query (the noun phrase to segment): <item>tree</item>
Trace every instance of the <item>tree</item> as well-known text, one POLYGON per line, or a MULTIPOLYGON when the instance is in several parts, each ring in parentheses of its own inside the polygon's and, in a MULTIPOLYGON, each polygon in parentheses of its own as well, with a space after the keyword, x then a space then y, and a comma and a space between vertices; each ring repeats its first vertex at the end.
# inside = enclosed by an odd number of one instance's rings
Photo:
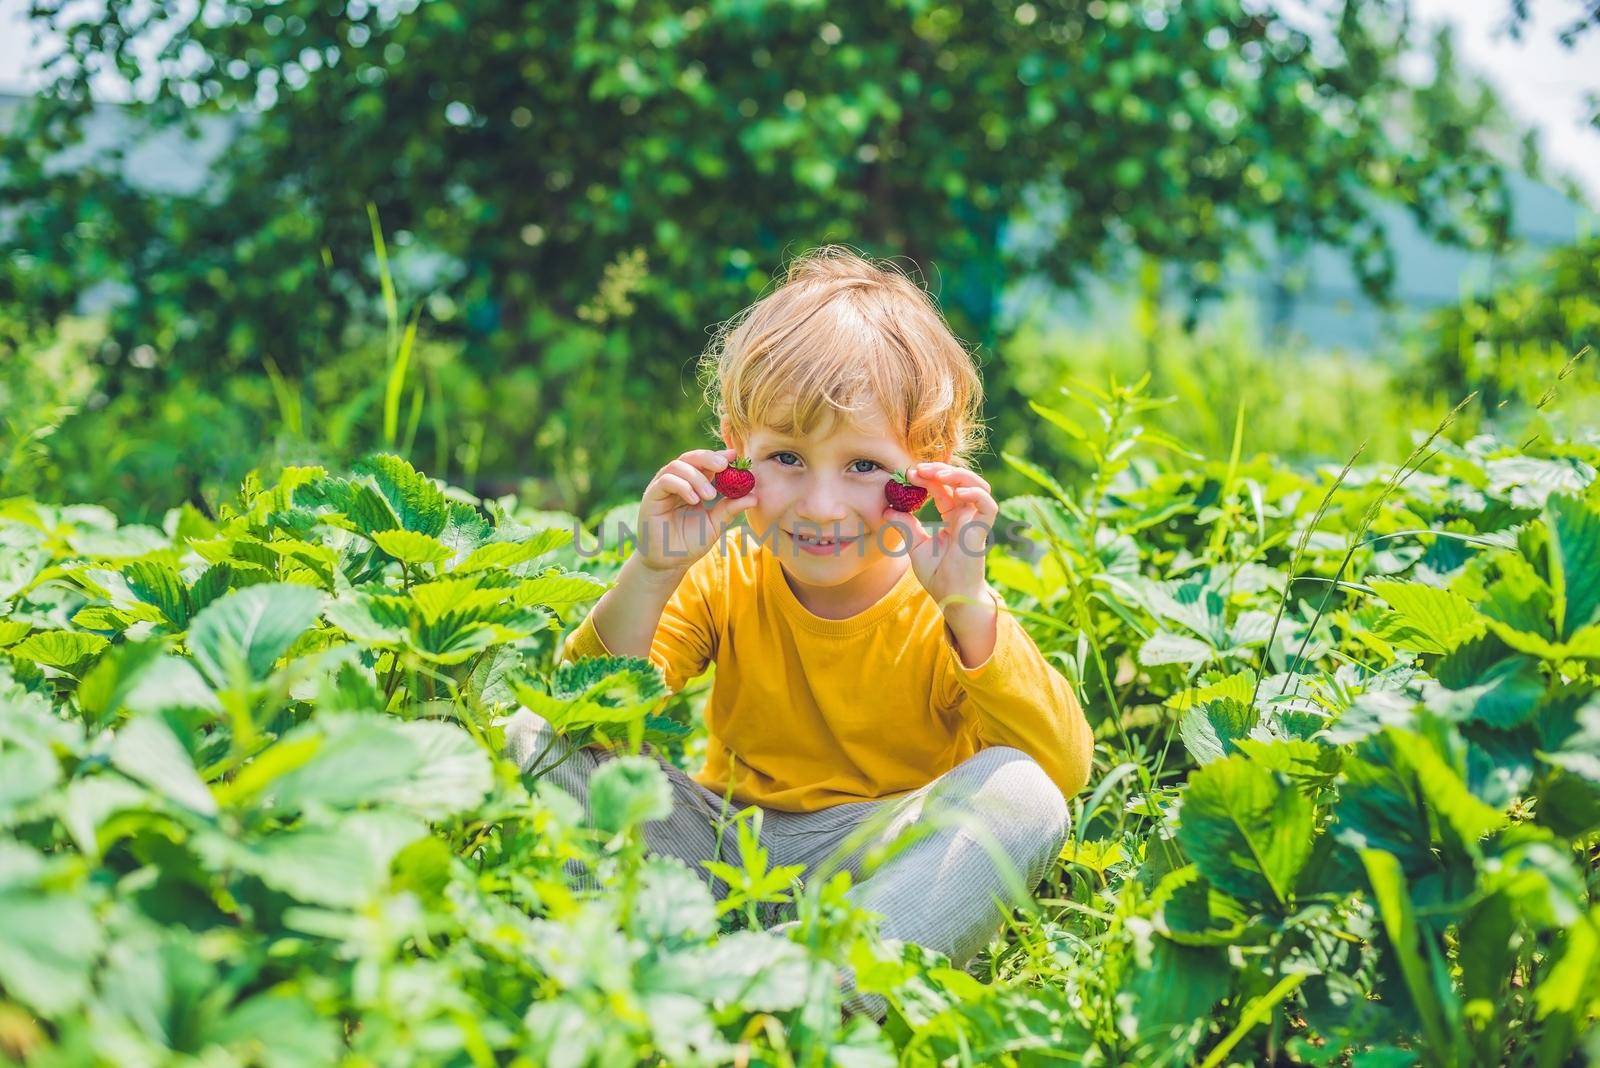
MULTIPOLYGON (((829 240, 906 258, 924 272, 962 336, 992 346, 998 289, 1018 272, 1036 271, 1067 287, 1135 252, 1181 263, 1202 287, 1255 222, 1289 245, 1325 242, 1346 250, 1369 293, 1384 295, 1393 271, 1373 199, 1401 200, 1432 234, 1493 245, 1505 237, 1507 208, 1499 165, 1476 139, 1482 106, 1458 97, 1448 80, 1414 89, 1400 77, 1395 59, 1409 28, 1403 1, 1346 0, 1311 37, 1269 6, 1237 0, 833 4, 720 0, 695 6, 640 0, 587 4, 288 0, 206 4, 204 20, 182 21, 167 6, 112 0, 92 18, 64 0, 35 0, 34 12, 67 42, 51 70, 55 80, 0 156, 6 197, 22 207, 16 253, 0 272, 0 296, 48 322, 88 283, 113 276, 133 293, 114 321, 118 337, 152 343, 167 369, 223 373, 272 363, 292 377, 344 343, 343 332, 373 291, 368 201, 414 260, 437 252, 435 330, 464 337, 480 369, 535 361, 549 370, 548 411, 561 405, 561 341, 570 329, 604 335, 634 425, 683 391, 684 373, 714 324, 756 298, 786 255, 829 240), (141 119, 167 125, 212 112, 238 116, 241 129, 207 186, 195 196, 145 195, 127 186, 112 160, 62 179, 47 163, 81 132, 91 72, 111 64, 151 80, 141 119), (1005 229, 1030 194, 1060 209, 1043 246, 1007 254, 1005 229), (135 43, 170 34, 155 70, 137 67, 135 43)), ((997 406, 1020 407, 1000 376, 990 375, 997 406)))

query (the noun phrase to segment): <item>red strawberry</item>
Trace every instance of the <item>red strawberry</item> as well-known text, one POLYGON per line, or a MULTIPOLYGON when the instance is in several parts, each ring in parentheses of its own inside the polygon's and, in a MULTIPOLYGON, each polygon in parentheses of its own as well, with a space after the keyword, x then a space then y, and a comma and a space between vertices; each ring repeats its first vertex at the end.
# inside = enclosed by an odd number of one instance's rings
POLYGON ((913 485, 910 481, 907 473, 895 472, 890 481, 884 484, 885 496, 891 508, 904 512, 915 512, 927 500, 928 492, 926 487, 913 485))
POLYGON ((753 472, 749 470, 751 461, 747 458, 735 458, 730 466, 716 473, 713 477, 713 484, 724 497, 732 499, 743 497, 755 487, 756 480, 753 472))

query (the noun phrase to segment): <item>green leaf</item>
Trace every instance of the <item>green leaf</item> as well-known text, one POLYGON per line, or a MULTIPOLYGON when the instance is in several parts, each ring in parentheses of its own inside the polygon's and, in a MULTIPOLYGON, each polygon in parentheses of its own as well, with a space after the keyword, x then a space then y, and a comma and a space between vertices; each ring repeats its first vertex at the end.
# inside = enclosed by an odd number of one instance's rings
POLYGON ((606 591, 609 583, 580 572, 566 572, 554 569, 524 581, 516 587, 517 604, 528 606, 535 605, 559 609, 595 599, 606 591))
POLYGON ((379 531, 399 529, 401 524, 394 510, 382 494, 364 481, 336 478, 326 478, 297 488, 294 492, 294 500, 297 505, 309 508, 327 507, 345 516, 358 533, 368 537, 379 531))
POLYGON ((1490 585, 1480 607, 1482 614, 1490 620, 1490 626, 1516 649, 1523 647, 1506 636, 1507 631, 1532 637, 1554 637, 1552 622, 1553 592, 1526 559, 1513 553, 1496 553, 1495 560, 1501 572, 1499 578, 1490 585))
POLYGON ((356 474, 370 474, 404 529, 436 537, 443 532, 450 517, 449 501, 432 480, 418 472, 401 457, 390 454, 379 454, 365 458, 354 466, 356 474))
POLYGON ((156 607, 173 628, 181 630, 189 624, 190 610, 185 587, 175 567, 157 560, 139 560, 126 565, 122 572, 134 594, 141 600, 156 607))
POLYGON ((1311 853, 1314 842, 1314 815, 1312 805, 1292 784, 1238 755, 1210 763, 1193 773, 1183 794, 1179 840, 1185 851, 1209 882, 1244 902, 1284 909, 1292 898, 1295 879, 1311 853))
POLYGON ((1032 411, 1060 430, 1073 440, 1082 442, 1088 438, 1085 432, 1072 417, 1061 411, 1044 405, 1030 399, 1028 405, 1032 411))
POLYGON ((14 888, 0 890, 0 984, 7 996, 52 1019, 71 1010, 89 994, 92 965, 102 946, 102 927, 86 902, 76 897, 40 894, 14 888))
POLYGON ((438 837, 422 837, 403 848, 395 857, 391 865, 393 873, 392 884, 394 890, 414 893, 425 902, 438 904, 450 881, 454 856, 446 843, 438 837))
POLYGON ((366 842, 336 829, 313 827, 275 834, 250 848, 244 855, 247 868, 267 885, 303 902, 334 907, 358 907, 366 904, 383 884, 386 873, 376 862, 366 842))
POLYGON ((1237 901, 1213 887, 1192 863, 1167 873, 1161 880, 1152 896, 1152 903, 1168 936, 1184 944, 1225 946, 1240 943, 1248 922, 1247 914, 1237 901))
POLYGON ((1552 641, 1538 634, 1514 628, 1499 621, 1490 621, 1489 626, 1500 639, 1513 648, 1548 661, 1600 659, 1600 624, 1591 625, 1574 632, 1566 641, 1552 641))
POLYGON ((742 1010, 778 1012, 794 1008, 803 1003, 809 986, 810 966, 804 947, 794 942, 759 931, 743 931, 724 936, 714 945, 685 950, 672 957, 669 975, 652 975, 651 987, 691 993, 718 1006, 740 1006, 742 1010))
POLYGON ((1259 721, 1258 712, 1243 703, 1227 697, 1208 701, 1187 711, 1180 721, 1179 728, 1184 745, 1196 762, 1203 765, 1219 759, 1236 751, 1235 741, 1249 736, 1259 721))
POLYGON ((1521 654, 1504 655, 1505 647, 1491 639, 1467 643, 1440 661, 1435 668, 1441 687, 1428 688, 1425 698, 1428 707, 1455 719, 1477 720, 1504 731, 1529 720, 1545 693, 1546 684, 1537 660, 1521 654))
POLYGON ((113 648, 85 674, 76 691, 75 698, 87 722, 97 725, 107 720, 118 710, 133 691, 140 678, 162 655, 164 647, 160 642, 129 642, 113 648))
POLYGON ((1216 655, 1215 649, 1208 643, 1196 638, 1176 634, 1166 631, 1159 631, 1141 645, 1138 652, 1139 663, 1146 666, 1155 666, 1167 664, 1198 664, 1208 662, 1216 655))
POLYGON ((103 636, 76 631, 53 630, 35 633, 10 648, 11 656, 60 670, 76 678, 87 667, 89 662, 110 644, 103 636))
POLYGON ((1584 627, 1600 622, 1600 511, 1579 497, 1567 495, 1551 495, 1545 503, 1544 517, 1551 534, 1551 584, 1556 596, 1557 606, 1555 617, 1558 635, 1570 639, 1584 627))
POLYGON ((244 669, 252 680, 265 679, 275 662, 316 619, 325 598, 317 590, 297 584, 273 583, 251 586, 222 596, 195 617, 186 641, 196 662, 214 685, 223 688, 232 685, 235 670, 244 669))
POLYGON ((374 800, 400 805, 424 817, 440 819, 471 808, 487 794, 494 780, 488 752, 462 729, 452 724, 428 720, 417 720, 398 724, 399 730, 413 747, 418 757, 417 771, 406 781, 375 794, 374 800))
POLYGON ((1071 501, 1067 491, 1057 480, 1041 467, 1023 458, 1003 451, 1000 456, 1011 467, 1043 488, 1059 501, 1071 501))
POLYGON ((717 912, 706 883, 675 858, 657 857, 649 860, 641 867, 639 889, 631 916, 632 934, 653 944, 705 940, 717 931, 717 912))
POLYGON ((1395 748, 1414 772, 1423 796, 1435 817, 1444 820, 1466 842, 1474 842, 1506 824, 1506 816, 1472 795, 1463 778, 1442 756, 1430 740, 1419 733, 1391 728, 1386 732, 1395 748))
POLYGON ((1532 995, 1540 1020, 1561 1015, 1575 1020, 1593 1013, 1600 996, 1596 992, 1600 987, 1600 912, 1592 911, 1569 927, 1561 941, 1561 953, 1541 971, 1541 978, 1532 995))
POLYGON ((189 659, 163 654, 131 679, 131 687, 121 699, 122 705, 132 714, 159 712, 172 708, 195 708, 216 711, 221 707, 218 697, 189 659))
POLYGON ((117 733, 111 749, 111 762, 114 767, 173 801, 203 815, 211 816, 217 813, 217 804, 209 789, 201 779, 188 752, 166 722, 155 716, 141 716, 128 721, 117 733))
POLYGON ((1371 590, 1395 610, 1375 631, 1379 637, 1399 647, 1427 653, 1447 653, 1463 643, 1484 634, 1486 623, 1465 597, 1453 591, 1407 581, 1381 579, 1370 582, 1371 590))
MULTIPOLYGON (((1423 1023, 1424 1034, 1437 1059, 1442 1063, 1460 1063, 1448 1055, 1453 1046, 1446 1027, 1446 1013, 1440 1001, 1439 990, 1432 981, 1431 970, 1419 952, 1420 934, 1416 923, 1407 885, 1398 860, 1390 854, 1379 850, 1364 849, 1360 852, 1373 892, 1374 902, 1399 965, 1407 989, 1423 1023)), ((1448 983, 1442 989, 1450 990, 1448 983)))
POLYGON ((1254 688, 1254 675, 1248 671, 1240 671, 1211 683, 1181 691, 1168 697, 1162 702, 1164 706, 1180 711, 1186 711, 1196 705, 1219 698, 1228 698, 1240 704, 1249 705, 1254 688))
POLYGON ((299 765, 286 768, 272 785, 260 787, 275 808, 294 812, 314 804, 338 809, 374 804, 399 806, 426 818, 442 818, 470 808, 488 792, 493 778, 488 752, 461 729, 451 724, 422 720, 404 722, 380 715, 355 714, 324 716, 289 733, 281 744, 297 744, 321 734, 325 738, 312 757, 299 765))
POLYGON ((409 633, 409 598, 352 592, 343 594, 325 606, 324 613, 327 621, 343 630, 357 642, 372 646, 391 646, 404 644, 409 633))
POLYGON ((463 574, 484 570, 507 568, 530 562, 573 541, 573 531, 557 528, 550 528, 538 532, 524 540, 515 542, 499 541, 481 545, 475 548, 452 569, 452 573, 463 574))
POLYGON ((618 756, 603 762, 589 778, 588 795, 591 816, 596 827, 612 835, 623 833, 649 821, 666 818, 672 811, 672 792, 666 776, 653 759, 642 756, 618 756))
POLYGON ((60 768, 57 760, 48 750, 33 748, 12 748, 0 750, 0 826, 6 825, 11 812, 40 798, 53 788, 60 779, 60 768))
POLYGON ((422 533, 407 530, 378 531, 371 535, 371 540, 390 556, 407 564, 436 564, 448 559, 453 555, 452 550, 434 538, 422 533))
POLYGON ((343 1046, 339 1022, 322 1016, 294 988, 300 985, 298 978, 251 998, 234 1008, 205 1033, 206 1049, 224 1049, 244 1063, 270 1068, 299 1068, 304 1065, 338 1063, 343 1046))

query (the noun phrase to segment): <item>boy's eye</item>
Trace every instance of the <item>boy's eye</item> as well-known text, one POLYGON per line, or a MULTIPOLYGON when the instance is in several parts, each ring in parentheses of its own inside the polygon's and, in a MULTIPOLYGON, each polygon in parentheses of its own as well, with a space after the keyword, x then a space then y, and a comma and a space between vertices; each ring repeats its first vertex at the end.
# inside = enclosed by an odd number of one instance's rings
MULTIPOLYGON (((863 459, 859 459, 851 462, 854 473, 866 474, 880 467, 875 461, 863 459), (854 468, 855 464, 865 464, 869 466, 865 470, 854 468)), ((784 457, 793 457, 794 453, 786 452, 776 452, 770 457, 784 466, 793 466, 782 459, 784 457)))

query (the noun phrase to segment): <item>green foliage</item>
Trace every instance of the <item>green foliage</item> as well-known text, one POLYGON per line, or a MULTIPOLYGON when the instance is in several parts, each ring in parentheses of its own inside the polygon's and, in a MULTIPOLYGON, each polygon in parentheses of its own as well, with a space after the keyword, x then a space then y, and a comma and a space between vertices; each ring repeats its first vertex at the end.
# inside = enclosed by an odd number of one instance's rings
POLYGON ((646 853, 639 828, 672 805, 667 779, 639 744, 682 741, 696 710, 646 659, 606 657, 556 664, 558 619, 603 591, 617 554, 584 560, 549 517, 442 486, 394 455, 371 456, 344 472, 289 466, 270 484, 253 472, 213 519, 180 505, 153 527, 120 524, 104 509, 0 501, 0 888, 0 1051, 21 1062, 122 1063, 171 1059, 376 1062, 779 1063, 1029 1063, 1038 1057, 1146 1064, 1397 1062, 1445 1065, 1562 1065, 1595 1041, 1600 946, 1593 851, 1600 822, 1600 495, 1595 444, 1420 436, 1404 463, 1298 469, 1266 456, 1200 459, 1142 422, 1167 403, 1140 383, 1078 390, 1087 412, 1039 403, 1040 429, 1089 456, 1084 479, 1008 452, 1010 467, 1042 492, 1006 497, 989 575, 1083 698, 1098 739, 1091 793, 1072 801, 1074 835, 1036 902, 965 971, 916 944, 883 953, 841 876, 823 882, 771 862, 753 817, 739 825, 739 854, 707 868, 732 889, 715 902, 697 872, 646 853), (591 781, 591 813, 499 756, 501 716, 529 706, 578 740, 624 748, 591 781), (891 1006, 887 1021, 841 1020, 831 971, 844 962, 891 1006), (802 922, 784 937, 760 929, 761 906, 793 901, 802 922))
MULTIPOLYGON (((1300 16, 1237 0, 1071 5, 590 5, 427 2, 406 6, 248 0, 209 17, 122 0, 88 15, 59 0, 42 0, 31 15, 63 40, 50 89, 26 107, 0 146, 0 184, 19 221, 0 278, 6 352, 58 322, 87 287, 112 282, 130 293, 93 356, 105 434, 61 458, 62 500, 109 499, 127 516, 159 481, 190 498, 219 497, 267 460, 344 468, 371 447, 400 452, 457 481, 526 474, 528 455, 545 455, 551 502, 583 514, 704 432, 684 397, 684 369, 705 346, 706 331, 766 290, 787 255, 824 241, 846 241, 876 255, 910 257, 961 337, 998 348, 1000 289, 1027 273, 1071 286, 1136 254, 1180 264, 1195 290, 1213 291, 1226 256, 1249 251, 1253 228, 1294 249, 1321 242, 1344 251, 1370 293, 1387 292, 1394 268, 1373 205, 1392 199, 1441 238, 1497 247, 1508 225, 1502 165, 1479 143, 1496 110, 1456 72, 1446 40, 1403 40, 1404 11, 1385 0, 1354 0, 1304 26, 1300 16), (182 130, 200 114, 233 138, 198 191, 142 190, 126 179, 126 156, 143 133, 182 130), (127 139, 59 176, 57 160, 84 147, 91 72, 113 68, 138 77, 152 98, 119 113, 127 139), (1439 74, 1427 87, 1408 85, 1397 58, 1407 46, 1431 56, 1439 74), (110 468, 132 485, 82 485, 80 471, 110 468), (1036 226, 1037 241, 1007 242, 1015 222, 1036 226), (133 60, 152 44, 183 63, 133 60)), ((1024 407, 1003 361, 988 385, 1002 414, 1024 407)), ((16 433, 24 444, 57 420, 47 402, 16 433)))
POLYGON ((1488 412, 1501 413, 1517 427, 1540 433, 1550 430, 1559 413, 1550 410, 1551 388, 1559 375, 1568 396, 1562 408, 1572 428, 1593 424, 1600 402, 1592 366, 1600 350, 1600 237, 1591 236, 1550 252, 1539 262, 1510 280, 1479 295, 1464 294, 1460 303, 1435 314, 1407 360, 1405 387, 1447 397, 1477 390, 1488 412))

